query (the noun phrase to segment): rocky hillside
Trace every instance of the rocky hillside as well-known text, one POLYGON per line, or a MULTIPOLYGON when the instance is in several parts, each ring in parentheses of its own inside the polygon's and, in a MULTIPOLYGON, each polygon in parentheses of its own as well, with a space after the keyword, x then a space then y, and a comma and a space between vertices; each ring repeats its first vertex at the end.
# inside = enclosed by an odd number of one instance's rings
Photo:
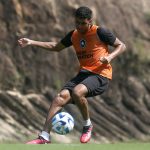
MULTIPOLYGON (((49 105, 56 94, 68 79, 75 75, 78 69, 78 63, 76 57, 72 48, 69 48, 59 53, 49 52, 36 47, 29 47, 22 49, 17 45, 17 40, 22 37, 26 37, 37 40, 44 41, 59 41, 68 32, 74 28, 74 24, 73 13, 76 8, 83 5, 89 6, 94 11, 94 22, 99 25, 107 27, 115 33, 127 45, 127 52, 112 62, 114 69, 113 79, 107 92, 102 95, 89 100, 91 118, 94 124, 93 141, 99 142, 120 141, 126 141, 131 139, 144 140, 150 140, 150 64, 150 53, 149 49, 150 45, 150 0, 135 1, 123 0, 85 0, 65 0, 65 4, 63 0, 25 0, 1 0, 0 5, 0 67, 0 141, 7 141, 18 140, 23 141, 28 138, 33 134, 35 136, 42 128, 49 105)), ((79 135, 81 128, 81 116, 76 106, 69 105, 64 108, 72 114, 76 121, 75 131, 73 133, 67 142, 71 142, 75 138, 79 136, 73 136, 73 134, 79 135)), ((55 140, 59 139, 58 135, 54 135, 55 140)))

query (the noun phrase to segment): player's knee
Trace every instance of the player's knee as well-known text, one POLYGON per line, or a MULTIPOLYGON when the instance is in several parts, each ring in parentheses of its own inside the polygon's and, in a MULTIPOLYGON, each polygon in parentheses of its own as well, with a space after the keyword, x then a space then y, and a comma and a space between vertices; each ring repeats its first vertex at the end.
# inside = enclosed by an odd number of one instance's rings
POLYGON ((57 94, 57 95, 53 102, 56 106, 62 106, 64 102, 64 99, 62 95, 59 94, 61 93, 57 94))
POLYGON ((62 106, 64 102, 63 96, 62 98, 59 93, 55 98, 53 102, 54 105, 57 106, 62 106))
POLYGON ((66 93, 62 92, 64 93, 61 92, 60 94, 59 92, 53 102, 56 106, 64 106, 62 105, 66 104, 66 102, 70 99, 70 95, 69 94, 65 92, 66 93))
POLYGON ((83 96, 82 92, 77 88, 75 87, 72 92, 72 95, 73 99, 78 99, 83 96))

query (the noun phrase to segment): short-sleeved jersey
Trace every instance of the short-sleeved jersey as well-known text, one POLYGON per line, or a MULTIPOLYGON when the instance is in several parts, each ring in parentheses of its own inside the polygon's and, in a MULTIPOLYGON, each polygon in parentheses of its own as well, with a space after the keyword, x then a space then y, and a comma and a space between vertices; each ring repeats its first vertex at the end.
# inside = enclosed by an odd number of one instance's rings
POLYGON ((100 30, 99 26, 93 25, 88 31, 85 35, 81 34, 76 30, 71 31, 67 36, 67 37, 61 40, 62 44, 66 46, 67 47, 73 45, 74 48, 76 52, 78 59, 80 63, 80 69, 84 69, 90 71, 94 73, 99 74, 110 79, 112 79, 112 67, 109 63, 107 64, 102 64, 99 59, 100 59, 100 57, 106 56, 109 54, 108 45, 113 45, 114 42, 116 38, 111 32, 109 32, 106 34, 102 33, 105 32, 107 32, 107 30, 100 30), (66 43, 66 38, 68 38, 67 42, 66 43), (70 39, 70 41, 68 37, 72 37, 70 39), (104 36, 101 36, 102 35, 104 36))

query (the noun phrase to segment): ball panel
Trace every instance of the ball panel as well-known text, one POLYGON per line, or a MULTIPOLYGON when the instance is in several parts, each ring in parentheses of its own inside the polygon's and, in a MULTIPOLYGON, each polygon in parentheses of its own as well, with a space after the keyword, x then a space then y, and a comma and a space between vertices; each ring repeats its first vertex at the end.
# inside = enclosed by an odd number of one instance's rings
POLYGON ((56 114, 52 119, 52 128, 56 133, 61 134, 63 135, 68 133, 73 130, 74 125, 74 121, 73 117, 69 114, 65 112, 63 112, 56 114))

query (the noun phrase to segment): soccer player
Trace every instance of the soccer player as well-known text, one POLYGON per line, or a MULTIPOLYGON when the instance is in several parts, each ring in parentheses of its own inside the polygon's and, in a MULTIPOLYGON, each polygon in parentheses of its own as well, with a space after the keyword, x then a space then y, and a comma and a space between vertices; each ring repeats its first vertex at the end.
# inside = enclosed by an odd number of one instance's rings
POLYGON ((75 21, 76 29, 72 30, 58 43, 52 42, 44 42, 36 41, 26 38, 22 38, 17 41, 21 47, 25 47, 29 45, 36 46, 43 48, 50 51, 54 51, 58 52, 68 47, 73 46, 75 50, 77 56, 80 63, 80 69, 77 75, 73 78, 67 83, 53 100, 50 106, 45 123, 43 129, 38 138, 28 142, 27 144, 44 144, 51 143, 50 134, 51 128, 52 128, 51 124, 51 120, 54 115, 68 103, 75 103, 79 109, 84 119, 83 124, 83 130, 80 139, 80 143, 86 143, 90 140, 93 127, 89 115, 87 97, 91 97, 102 94, 108 87, 109 82, 112 78, 112 68, 110 64, 112 60, 123 52, 124 52, 126 48, 124 43, 119 40, 114 34, 107 29, 100 26, 94 25, 92 22, 92 11, 87 7, 79 7, 75 12, 75 21), (109 45, 114 47, 114 49, 111 53, 108 48, 109 45))

